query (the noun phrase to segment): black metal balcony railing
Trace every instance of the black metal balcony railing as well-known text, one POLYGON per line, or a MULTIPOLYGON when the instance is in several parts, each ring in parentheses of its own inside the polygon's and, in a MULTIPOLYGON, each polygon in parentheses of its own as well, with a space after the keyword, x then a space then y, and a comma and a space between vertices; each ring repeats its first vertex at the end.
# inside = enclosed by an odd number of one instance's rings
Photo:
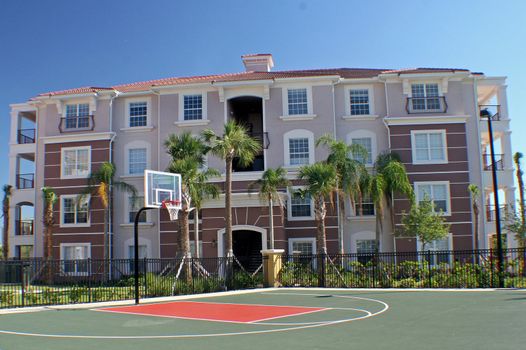
POLYGON ((83 131, 89 131, 93 130, 95 126, 94 117, 93 115, 88 115, 86 116, 73 116, 61 118, 59 125, 59 129, 62 133, 66 132, 83 131))
POLYGON ((17 142, 19 144, 28 144, 35 143, 35 129, 20 129, 19 131, 18 129, 17 142))
POLYGON ((17 189, 29 189, 34 188, 34 174, 30 173, 32 174, 17 174, 16 179, 16 185, 17 189))
POLYGON ((446 100, 444 96, 438 96, 434 97, 415 97, 407 98, 406 105, 406 110, 408 114, 423 113, 443 113, 447 112, 448 106, 446 100))
POLYGON ((270 144, 268 134, 268 132, 250 132, 249 135, 261 143, 263 149, 268 149, 270 144))
POLYGON ((33 235, 34 220, 16 220, 16 235, 33 235))
MULTIPOLYGON (((495 222, 496 220, 496 209, 495 205, 486 205, 486 221, 489 222, 495 222)), ((511 212, 511 208, 509 208, 505 205, 501 205, 499 210, 500 214, 500 217, 501 221, 505 220, 509 212, 511 212)))
POLYGON ((500 105, 479 105, 480 114, 479 114, 482 119, 485 120, 485 118, 489 118, 493 121, 500 121, 501 119, 501 114, 500 105))
MULTIPOLYGON (((491 171, 492 169, 492 164, 491 155, 489 154, 483 154, 483 170, 486 171, 491 171)), ((503 163, 504 155, 502 154, 495 154, 495 162, 496 170, 503 170, 504 168, 504 161, 503 163)))

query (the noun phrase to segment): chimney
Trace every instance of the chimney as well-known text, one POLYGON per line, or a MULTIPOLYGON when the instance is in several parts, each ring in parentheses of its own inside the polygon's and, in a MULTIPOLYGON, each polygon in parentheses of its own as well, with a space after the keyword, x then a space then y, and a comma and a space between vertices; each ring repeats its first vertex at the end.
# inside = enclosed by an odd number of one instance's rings
POLYGON ((246 70, 247 71, 265 72, 269 72, 274 65, 273 59, 271 54, 249 54, 241 56, 241 57, 246 70))

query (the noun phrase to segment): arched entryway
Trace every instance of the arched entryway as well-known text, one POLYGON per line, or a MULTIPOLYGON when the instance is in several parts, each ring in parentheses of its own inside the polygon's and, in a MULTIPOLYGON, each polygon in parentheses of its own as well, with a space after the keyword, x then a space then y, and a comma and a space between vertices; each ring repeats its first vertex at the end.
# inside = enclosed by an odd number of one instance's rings
MULTIPOLYGON (((267 249, 267 230, 259 227, 247 225, 238 225, 233 227, 233 248, 234 254, 241 264, 247 271, 252 272, 256 270, 261 263, 261 250, 267 249)), ((218 256, 225 256, 225 229, 218 230, 218 256)))

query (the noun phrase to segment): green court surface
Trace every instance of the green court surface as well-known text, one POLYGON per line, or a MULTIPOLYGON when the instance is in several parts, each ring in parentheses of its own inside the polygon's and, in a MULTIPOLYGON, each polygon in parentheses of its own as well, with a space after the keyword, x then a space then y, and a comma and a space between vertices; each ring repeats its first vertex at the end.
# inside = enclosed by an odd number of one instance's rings
POLYGON ((233 315, 225 315, 225 320, 205 320, 118 313, 89 309, 46 309, 36 312, 0 314, 0 350, 21 349, 68 349, 131 349, 248 349, 252 350, 265 349, 405 349, 526 349, 526 290, 469 290, 463 291, 385 290, 275 289, 269 289, 233 294, 222 294, 185 300, 202 303, 243 305, 254 308, 282 306, 310 308, 320 308, 315 311, 258 320, 250 323, 231 321, 233 315))

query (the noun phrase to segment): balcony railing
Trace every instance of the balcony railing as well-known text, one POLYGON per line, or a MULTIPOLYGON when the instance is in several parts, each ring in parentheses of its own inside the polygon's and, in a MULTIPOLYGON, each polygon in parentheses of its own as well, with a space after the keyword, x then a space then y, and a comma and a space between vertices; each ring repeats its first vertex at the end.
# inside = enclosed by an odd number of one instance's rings
POLYGON ((19 144, 28 144, 35 143, 35 129, 20 129, 19 131, 18 129, 17 142, 19 144))
POLYGON ((59 129, 61 133, 67 132, 84 131, 89 131, 93 130, 95 126, 94 119, 94 115, 88 115, 86 116, 73 116, 61 118, 59 125, 59 129))
POLYGON ((443 113, 447 112, 448 105, 444 96, 437 96, 435 97, 415 97, 407 98, 406 105, 406 110, 408 114, 425 113, 443 113))
POLYGON ((261 143, 263 149, 268 149, 270 144, 268 134, 268 132, 250 132, 249 135, 261 143))
POLYGON ((500 105, 479 105, 480 114, 479 112, 480 117, 484 120, 486 120, 486 118, 490 118, 493 121, 499 121, 501 120, 501 116, 500 105))
MULTIPOLYGON (((489 222, 495 222, 496 220, 496 209, 495 205, 486 205, 486 221, 489 222)), ((512 209, 505 205, 501 205, 499 210, 500 214, 500 220, 503 221, 505 220, 507 215, 512 209)))
POLYGON ((30 173, 32 174, 17 174, 16 179, 16 185, 17 189, 29 189, 34 188, 34 174, 30 173))
POLYGON ((16 220, 16 235, 33 235, 34 220, 16 220))
MULTIPOLYGON (((491 171, 492 169, 492 164, 491 155, 489 154, 483 154, 483 170, 486 171, 491 171)), ((495 162, 496 170, 503 170, 504 168, 504 164, 503 160, 504 156, 503 154, 495 154, 495 162)))

